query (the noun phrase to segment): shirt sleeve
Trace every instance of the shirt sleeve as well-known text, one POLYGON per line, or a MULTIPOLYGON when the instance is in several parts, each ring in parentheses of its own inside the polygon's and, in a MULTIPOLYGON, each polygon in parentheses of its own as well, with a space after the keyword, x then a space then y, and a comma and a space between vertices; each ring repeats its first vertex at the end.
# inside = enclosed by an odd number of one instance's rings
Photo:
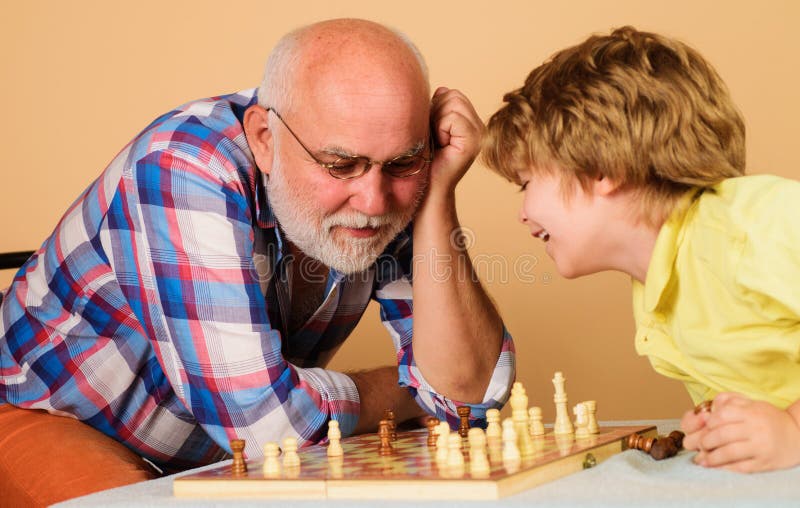
POLYGON ((234 161, 208 147, 196 154, 168 149, 150 152, 129 165, 131 173, 124 176, 114 213, 110 215, 113 246, 121 246, 114 259, 124 292, 151 341, 170 385, 196 420, 218 445, 229 451, 229 438, 246 438, 248 456, 261 456, 260 444, 290 435, 298 436, 300 444, 319 441, 329 419, 337 419, 345 436, 354 430, 359 412, 358 391, 349 376, 316 368, 302 369, 287 362, 281 354, 282 335, 271 327, 253 258, 255 217, 246 186, 234 161))
POLYGON ((399 385, 407 388, 421 407, 440 420, 447 420, 453 427, 457 426, 460 419, 456 411, 457 407, 466 405, 471 407, 471 425, 485 427, 485 414, 487 409, 502 407, 508 399, 515 376, 515 351, 512 337, 504 326, 501 350, 488 386, 481 403, 477 404, 465 403, 450 399, 438 393, 425 379, 415 362, 412 345, 413 329, 413 316, 411 260, 413 252, 411 235, 406 232, 399 243, 396 254, 379 258, 375 289, 373 297, 380 305, 381 318, 392 338, 397 354, 399 377, 399 385))
POLYGON ((739 213, 737 226, 743 231, 741 242, 729 250, 741 258, 735 270, 736 291, 739 297, 748 302, 753 315, 753 320, 768 323, 771 330, 770 336, 761 339, 763 350, 781 351, 785 357, 792 358, 795 364, 800 363, 800 283, 800 223, 797 219, 800 215, 800 182, 772 177, 761 176, 755 189, 747 207, 742 206, 739 213))
POLYGON ((800 205, 800 184, 793 184, 789 186, 795 193, 780 189, 771 189, 768 200, 775 206, 770 212, 761 212, 760 221, 750 219, 745 237, 741 245, 741 260, 736 271, 736 280, 743 297, 749 300, 765 319, 771 321, 788 319, 796 323, 800 321, 800 247, 800 205), (771 217, 769 224, 762 220, 766 217, 771 217))

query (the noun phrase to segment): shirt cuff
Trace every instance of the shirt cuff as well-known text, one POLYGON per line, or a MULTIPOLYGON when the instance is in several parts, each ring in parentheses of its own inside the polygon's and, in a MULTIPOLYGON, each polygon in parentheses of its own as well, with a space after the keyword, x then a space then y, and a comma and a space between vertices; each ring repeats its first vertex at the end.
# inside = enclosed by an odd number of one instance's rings
POLYGON ((491 378, 481 403, 477 404, 464 403, 447 398, 437 393, 425 379, 415 363, 410 345, 401 352, 399 371, 399 385, 406 388, 410 391, 422 408, 439 419, 449 421, 453 427, 459 420, 456 410, 459 406, 469 406, 471 410, 470 420, 472 425, 479 426, 485 426, 485 411, 492 408, 502 408, 507 401, 515 378, 515 351, 512 337, 504 327, 502 347, 491 378))
POLYGON ((360 401, 358 391, 355 384, 351 378, 345 374, 320 368, 297 369, 298 377, 319 393, 323 406, 328 411, 322 410, 329 419, 337 420, 343 437, 351 435, 355 429, 360 411, 360 401))

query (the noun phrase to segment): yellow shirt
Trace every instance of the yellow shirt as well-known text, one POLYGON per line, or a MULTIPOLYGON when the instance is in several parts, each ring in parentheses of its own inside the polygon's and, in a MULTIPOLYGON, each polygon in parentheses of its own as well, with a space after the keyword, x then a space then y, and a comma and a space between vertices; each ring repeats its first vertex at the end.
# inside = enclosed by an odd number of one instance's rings
POLYGON ((800 182, 772 176, 747 176, 726 180, 708 191, 688 193, 659 232, 644 284, 633 281, 633 307, 637 326, 636 348, 639 355, 647 355, 657 372, 684 382, 695 404, 724 391, 732 391, 785 408, 800 398, 800 182))

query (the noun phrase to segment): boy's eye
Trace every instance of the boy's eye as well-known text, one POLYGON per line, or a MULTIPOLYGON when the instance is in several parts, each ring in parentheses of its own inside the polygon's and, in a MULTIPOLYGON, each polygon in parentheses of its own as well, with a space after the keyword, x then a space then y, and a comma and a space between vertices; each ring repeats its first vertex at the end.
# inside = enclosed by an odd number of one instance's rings
POLYGON ((523 182, 521 186, 520 187, 520 192, 524 192, 526 189, 528 185, 528 182, 523 182))

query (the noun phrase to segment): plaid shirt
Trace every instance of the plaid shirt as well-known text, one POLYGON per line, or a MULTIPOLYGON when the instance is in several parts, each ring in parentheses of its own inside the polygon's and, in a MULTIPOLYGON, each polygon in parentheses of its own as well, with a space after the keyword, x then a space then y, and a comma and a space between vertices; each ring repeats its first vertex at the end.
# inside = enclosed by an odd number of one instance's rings
MULTIPOLYGON (((186 467, 222 459, 232 437, 246 438, 249 457, 260 456, 262 443, 294 434, 304 444, 322 440, 328 419, 338 419, 343 435, 352 433, 360 411, 357 389, 348 375, 322 369, 355 327, 371 298, 377 300, 397 352, 400 385, 407 387, 426 411, 456 423, 456 402, 442 397, 428 385, 415 364, 412 348, 411 245, 409 229, 399 235, 369 271, 353 276, 330 272, 323 302, 307 323, 289 336, 287 329, 289 255, 268 205, 263 182, 253 160, 241 125, 245 109, 256 102, 254 89, 240 93, 192 102, 157 118, 115 158, 95 182, 70 207, 50 237, 17 274, 0 306, 0 400, 25 408, 38 408, 80 419, 155 462, 170 467, 186 467)), ((486 409, 503 405, 514 376, 513 343, 506 332, 500 358, 482 404, 472 405, 474 418, 481 420, 486 409)))

